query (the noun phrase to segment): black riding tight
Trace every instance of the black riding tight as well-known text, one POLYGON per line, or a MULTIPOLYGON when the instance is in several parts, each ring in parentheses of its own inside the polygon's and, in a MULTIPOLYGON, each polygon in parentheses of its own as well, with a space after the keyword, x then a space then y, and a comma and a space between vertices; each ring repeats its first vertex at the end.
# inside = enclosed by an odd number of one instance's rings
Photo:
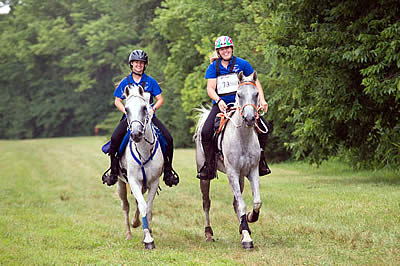
MULTIPOLYGON (((121 144, 123 139, 126 134, 127 130, 127 126, 128 126, 126 118, 123 118, 118 125, 114 131, 111 137, 110 150, 110 154, 115 154, 118 152, 120 144, 121 144)), ((172 162, 173 154, 173 139, 171 135, 167 129, 158 118, 154 117, 153 117, 152 121, 155 126, 160 129, 161 132, 167 143, 165 154, 166 158, 169 163, 172 162)))

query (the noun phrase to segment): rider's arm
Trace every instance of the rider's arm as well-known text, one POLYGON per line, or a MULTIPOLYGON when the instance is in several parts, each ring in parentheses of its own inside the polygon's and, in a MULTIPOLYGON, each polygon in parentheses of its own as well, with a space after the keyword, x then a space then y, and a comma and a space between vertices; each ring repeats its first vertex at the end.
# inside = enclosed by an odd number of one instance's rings
POLYGON ((156 100, 156 102, 153 107, 154 108, 157 110, 163 105, 164 101, 162 94, 157 94, 159 95, 155 96, 156 100))
MULTIPOLYGON (((259 95, 260 105, 262 109, 265 113, 268 111, 268 103, 266 102, 264 94, 261 83, 260 82, 258 78, 256 81, 256 86, 258 90, 259 95)), ((254 72, 249 76, 253 77, 254 72)))
POLYGON ((122 101, 124 101, 120 98, 118 97, 115 97, 115 101, 114 103, 117 108, 122 112, 125 114, 126 114, 126 111, 124 105, 122 101))
POLYGON ((225 111, 227 107, 227 106, 223 100, 221 99, 220 98, 216 92, 216 78, 210 78, 212 79, 207 79, 207 92, 209 97, 216 102, 217 102, 218 106, 221 111, 225 111))

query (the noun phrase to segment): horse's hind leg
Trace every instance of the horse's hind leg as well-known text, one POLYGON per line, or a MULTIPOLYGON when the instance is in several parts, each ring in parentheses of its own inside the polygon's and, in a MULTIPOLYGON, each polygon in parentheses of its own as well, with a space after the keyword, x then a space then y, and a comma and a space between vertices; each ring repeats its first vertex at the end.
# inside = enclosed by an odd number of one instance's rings
POLYGON ((129 203, 127 197, 127 193, 126 184, 120 180, 118 180, 118 186, 117 184, 118 189, 118 193, 121 200, 121 203, 122 209, 125 215, 126 231, 126 239, 129 240, 132 238, 129 221, 129 203))
POLYGON ((132 220, 132 227, 135 228, 139 227, 141 224, 139 217, 140 213, 139 211, 138 204, 137 200, 135 200, 136 205, 136 209, 134 217, 132 220))
POLYGON ((200 180, 200 188, 202 193, 203 205, 203 210, 205 214, 205 223, 206 221, 205 233, 206 241, 215 241, 213 238, 213 233, 212 229, 210 225, 210 220, 209 213, 210 209, 211 201, 209 197, 210 181, 211 180, 200 180))

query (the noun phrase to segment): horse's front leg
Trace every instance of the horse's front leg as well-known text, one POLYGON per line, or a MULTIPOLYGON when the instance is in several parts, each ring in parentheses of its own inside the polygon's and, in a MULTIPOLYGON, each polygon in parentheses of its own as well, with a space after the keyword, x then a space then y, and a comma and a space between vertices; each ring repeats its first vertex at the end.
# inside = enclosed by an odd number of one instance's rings
POLYGON ((154 247, 154 242, 152 238, 151 237, 149 225, 147 217, 147 204, 144 197, 142 193, 142 187, 141 181, 135 180, 131 180, 133 179, 129 178, 128 177, 130 186, 136 200, 137 200, 139 211, 142 217, 142 226, 144 234, 144 238, 143 242, 144 244, 146 249, 153 249, 154 247), (150 238, 146 237, 150 235, 150 238))
POLYGON ((210 220, 209 213, 210 209, 211 201, 209 197, 210 181, 211 180, 200 180, 200 189, 202 194, 203 206, 203 210, 205 214, 205 222, 206 224, 205 229, 205 233, 206 241, 215 241, 213 237, 213 233, 212 229, 210 225, 210 220))
POLYGON ((259 181, 259 177, 258 168, 254 168, 251 172, 248 178, 250 182, 252 190, 253 200, 253 211, 248 213, 247 218, 249 223, 250 222, 255 222, 258 220, 259 214, 262 204, 262 202, 260 196, 259 181))
POLYGON ((227 172, 228 179, 233 193, 238 205, 237 209, 237 213, 239 218, 240 225, 239 226, 239 232, 241 235, 241 239, 242 247, 246 249, 253 248, 253 242, 250 236, 251 232, 247 221, 246 210, 246 206, 242 196, 239 178, 239 173, 235 172, 232 167, 227 167, 227 169, 233 169, 227 172))
POLYGON ((152 216, 152 211, 154 199, 159 185, 159 179, 156 180, 158 181, 154 181, 150 186, 147 198, 147 215, 149 227, 149 229, 151 228, 152 216))
MULTIPOLYGON (((235 197, 234 195, 233 200, 233 206, 235 213, 237 216, 240 222, 240 216, 238 212, 238 202, 235 197)), ((240 191, 242 194, 244 190, 244 177, 240 177, 239 179, 240 191)))
POLYGON ((123 211, 125 215, 126 231, 126 239, 129 240, 132 238, 132 235, 129 222, 129 203, 127 197, 127 190, 126 185, 123 181, 119 180, 118 179, 117 188, 118 194, 121 200, 121 206, 123 211))

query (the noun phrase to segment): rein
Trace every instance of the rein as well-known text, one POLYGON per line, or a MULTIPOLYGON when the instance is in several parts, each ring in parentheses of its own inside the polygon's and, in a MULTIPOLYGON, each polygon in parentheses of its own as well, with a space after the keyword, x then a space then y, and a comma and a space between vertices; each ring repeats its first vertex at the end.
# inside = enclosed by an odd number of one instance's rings
MULTIPOLYGON (((257 106, 253 104, 249 103, 248 103, 241 106, 239 106, 230 108, 228 112, 226 111, 217 115, 218 116, 222 118, 223 117, 231 121, 233 125, 237 128, 241 127, 241 125, 237 125, 230 116, 231 112, 236 110, 237 109, 238 110, 241 117, 243 118, 243 111, 246 106, 250 106, 254 108, 255 110, 255 114, 256 120, 258 120, 261 114, 261 117, 264 113, 262 110, 260 105, 257 106)), ((266 129, 267 130, 262 130, 259 126, 257 122, 255 124, 256 128, 260 133, 264 133, 264 134, 268 132, 268 129, 261 119, 260 121, 266 129)), ((246 81, 248 82, 243 82, 238 85, 238 89, 239 88, 244 85, 251 85, 255 87, 257 86, 254 82, 246 81)))
MULTIPOLYGON (((147 127, 146 126, 149 122, 150 118, 147 114, 144 124, 142 121, 138 120, 128 121, 128 130, 130 135, 132 131, 132 124, 136 122, 137 123, 138 123, 143 127, 143 131, 140 133, 143 133, 145 142, 146 142, 151 145, 153 145, 153 149, 149 157, 145 160, 141 160, 143 157, 138 150, 135 142, 135 149, 139 157, 138 159, 132 148, 132 142, 133 142, 130 137, 129 140, 129 144, 130 152, 133 158, 141 168, 142 173, 143 177, 143 187, 146 188, 147 179, 146 174, 144 167, 149 161, 153 159, 154 156, 157 151, 159 144, 159 140, 155 133, 155 131, 153 126, 151 123, 150 126, 152 134, 152 141, 147 140, 145 136, 146 131, 147 127), (154 143, 155 143, 155 147, 154 148, 154 143)), ((145 101, 147 100, 143 97, 139 95, 132 95, 129 97, 137 97, 145 101)))
MULTIPOLYGON (((130 152, 133 158, 138 164, 141 168, 142 173, 143 177, 143 186, 146 188, 147 179, 144 167, 149 161, 153 159, 154 156, 157 151, 159 144, 159 140, 155 135, 153 127, 152 128, 152 132, 153 138, 155 141, 155 146, 151 154, 147 159, 143 161, 137 158, 134 153, 132 147, 132 141, 133 140, 129 139, 129 144, 130 152)), ((136 152, 140 155, 139 156, 141 159, 142 157, 137 149, 136 148, 136 152)))

